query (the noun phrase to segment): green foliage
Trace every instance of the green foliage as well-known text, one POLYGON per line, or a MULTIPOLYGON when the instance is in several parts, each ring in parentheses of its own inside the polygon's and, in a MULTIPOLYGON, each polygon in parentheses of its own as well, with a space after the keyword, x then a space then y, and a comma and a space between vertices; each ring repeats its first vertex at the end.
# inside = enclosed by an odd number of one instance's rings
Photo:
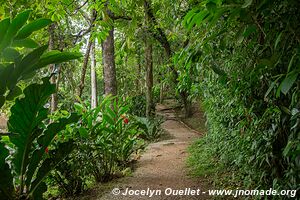
POLYGON ((139 117, 135 117, 136 122, 139 128, 144 131, 140 134, 140 137, 144 139, 149 141, 153 141, 159 138, 162 132, 161 125, 163 123, 163 119, 159 118, 153 118, 139 117))
POLYGON ((108 97, 107 96, 97 108, 87 113, 86 117, 83 118, 83 129, 80 133, 88 133, 90 138, 89 145, 93 151, 91 159, 95 164, 93 166, 94 176, 97 181, 108 181, 117 169, 119 167, 125 166, 130 160, 132 154, 139 148, 137 135, 139 134, 135 124, 131 123, 127 116, 124 115, 128 112, 128 107, 114 98, 108 97))
POLYGON ((58 132, 64 129, 66 125, 77 121, 80 116, 76 114, 72 114, 66 118, 60 118, 57 122, 48 124, 48 109, 44 107, 48 101, 50 96, 55 92, 55 85, 50 84, 49 78, 44 78, 42 84, 33 84, 26 87, 23 92, 18 82, 35 76, 36 70, 53 63, 60 63, 80 57, 80 55, 72 53, 53 52, 44 53, 48 45, 40 46, 34 41, 28 37, 34 32, 40 30, 52 22, 46 19, 38 19, 26 25, 30 13, 29 9, 19 14, 12 21, 8 18, 0 21, 0 107, 2 107, 6 100, 13 100, 24 92, 24 97, 16 100, 10 111, 10 117, 8 122, 9 140, 3 140, 6 144, 0 143, 1 155, 0 163, 1 173, 0 199, 42 199, 42 194, 46 191, 47 187, 43 181, 50 171, 70 153, 74 146, 72 141, 58 144, 57 148, 48 153, 48 147, 55 136, 58 132), (25 48, 35 48, 28 53, 25 48))
POLYGON ((197 151, 193 151, 193 157, 203 157, 215 162, 209 166, 206 161, 201 164, 202 158, 196 166, 205 169, 217 166, 225 169, 239 172, 238 177, 243 180, 243 186, 264 188, 269 187, 280 189, 299 189, 300 176, 299 153, 300 142, 299 135, 299 100, 299 67, 299 36, 298 22, 300 18, 298 1, 233 1, 203 1, 188 12, 183 21, 183 25, 194 33, 190 36, 196 40, 179 53, 176 63, 183 65, 179 79, 189 79, 187 88, 196 88, 201 94, 208 121, 209 134, 202 139, 197 151), (190 77, 184 76, 185 70, 192 70, 197 72, 198 77, 190 77), (289 16, 293 16, 292 20, 289 16))
POLYGON ((137 95, 132 97, 128 100, 129 102, 129 110, 128 112, 133 115, 135 115, 141 117, 145 117, 146 113, 146 99, 145 95, 137 95))
POLYGON ((74 53, 51 51, 47 53, 43 53, 47 50, 47 45, 40 46, 33 40, 29 37, 32 33, 41 29, 50 24, 52 20, 44 19, 38 19, 26 24, 31 11, 27 10, 17 15, 14 19, 11 20, 7 18, 0 21, 0 108, 2 107, 6 100, 12 100, 23 92, 21 90, 17 85, 19 81, 32 78, 37 70, 49 65, 47 64, 59 63, 75 59, 80 57, 80 54, 74 53), (33 49, 28 54, 28 49, 23 55, 24 48, 29 48, 33 49))
POLYGON ((94 109, 91 109, 83 103, 76 103, 75 108, 78 113, 82 114, 82 120, 79 127, 70 127, 60 134, 58 140, 65 141, 71 138, 76 138, 76 148, 58 167, 50 176, 50 185, 58 185, 60 193, 67 196, 74 195, 80 193, 87 188, 88 182, 95 180, 98 182, 107 182, 113 178, 128 165, 133 158, 132 155, 144 146, 143 140, 138 138, 140 133, 136 124, 126 114, 128 111, 128 106, 112 97, 107 97, 102 100, 100 105, 94 109))
POLYGON ((57 122, 46 125, 44 122, 47 118, 48 110, 44 106, 47 102, 50 96, 55 90, 55 85, 50 84, 49 78, 43 78, 43 84, 33 84, 27 87, 24 91, 25 98, 17 99, 11 110, 11 115, 8 122, 8 130, 11 132, 9 136, 10 142, 14 145, 10 155, 1 143, 1 152, 5 152, 1 158, 1 167, 6 170, 0 170, 1 177, 7 177, 5 184, 1 184, 1 198, 12 199, 24 197, 24 198, 41 199, 43 193, 46 189, 45 183, 42 183, 44 179, 53 168, 71 152, 73 148, 73 142, 71 141, 59 144, 55 150, 49 152, 49 156, 46 156, 46 150, 57 133, 65 128, 67 124, 75 122, 79 119, 79 115, 75 114, 71 114, 68 118, 62 118, 57 122), (11 165, 7 165, 7 159, 11 160, 11 165))

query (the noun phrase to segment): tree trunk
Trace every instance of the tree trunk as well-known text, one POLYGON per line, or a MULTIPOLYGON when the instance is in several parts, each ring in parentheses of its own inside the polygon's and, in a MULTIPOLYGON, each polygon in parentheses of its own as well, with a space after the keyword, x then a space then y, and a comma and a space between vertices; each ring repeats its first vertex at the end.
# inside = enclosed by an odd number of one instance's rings
MULTIPOLYGON (((49 31, 49 44, 48 48, 49 50, 53 50, 55 49, 54 44, 54 40, 55 40, 54 36, 54 32, 56 25, 57 24, 53 23, 49 26, 48 33, 49 31)), ((50 107, 51 113, 55 112, 57 109, 58 102, 57 91, 51 95, 51 100, 50 107)), ((51 64, 49 67, 50 72, 52 75, 50 79, 50 81, 52 84, 56 84, 57 83, 56 79, 56 75, 52 73, 56 73, 56 66, 55 64, 51 64)), ((57 88, 57 85, 56 86, 57 88)))
POLYGON ((104 75, 104 93, 105 95, 109 95, 110 94, 114 96, 117 95, 117 89, 116 72, 115 65, 114 46, 114 28, 113 26, 109 32, 109 34, 102 44, 103 67, 104 75))
POLYGON ((152 90, 153 86, 153 67, 152 50, 152 46, 151 42, 147 39, 146 38, 145 45, 145 58, 146 64, 145 62, 146 72, 146 116, 148 117, 152 116, 154 112, 153 99, 153 94, 152 90))
MULTIPOLYGON (((91 30, 88 42, 86 49, 86 51, 82 68, 80 83, 78 89, 78 96, 81 97, 83 92, 85 81, 85 79, 86 71, 89 59, 91 48, 93 41, 92 36, 92 32, 91 30)), ((90 22, 92 28, 93 26, 97 16, 97 12, 93 9, 91 15, 90 22)))
POLYGON ((92 109, 97 107, 97 83, 96 66, 95 49, 95 40, 92 44, 91 49, 91 107, 92 109))
MULTIPOLYGON (((145 57, 146 77, 146 116, 149 117, 153 115, 154 113, 153 94, 152 90, 153 86, 153 64, 152 49, 152 45, 150 40, 149 37, 146 36, 145 41, 145 57)), ((144 1, 145 15, 145 22, 147 26, 149 26, 151 22, 151 16, 148 15, 147 9, 149 9, 148 3, 149 4, 151 3, 146 0, 144 1)))
MULTIPOLYGON (((165 33, 164 32, 159 26, 158 22, 157 22, 152 10, 151 5, 147 0, 145 0, 144 3, 145 10, 151 20, 151 26, 148 26, 148 32, 152 34, 152 35, 161 45, 164 49, 166 54, 166 57, 169 63, 172 62, 171 60, 173 52, 172 52, 171 48, 170 43, 167 38, 165 33)), ((191 107, 190 109, 191 101, 190 103, 188 99, 188 95, 187 91, 180 92, 180 94, 183 101, 185 110, 185 114, 186 116, 190 116, 191 112, 190 113, 191 107)), ((176 86, 178 83, 178 73, 175 68, 175 67, 172 63, 170 66, 173 76, 173 80, 176 86)))
POLYGON ((88 65, 89 57, 91 49, 92 44, 93 42, 91 38, 92 32, 90 35, 86 49, 86 54, 85 52, 84 60, 82 68, 81 75, 80 83, 78 87, 78 96, 81 97, 83 92, 85 82, 85 78, 87 66, 88 65))
POLYGON ((143 86, 142 82, 143 84, 141 73, 142 73, 141 70, 142 66, 141 65, 141 56, 140 52, 141 53, 139 49, 136 50, 137 67, 136 74, 135 87, 136 87, 135 89, 137 94, 141 94, 143 93, 143 89, 142 84, 143 86))

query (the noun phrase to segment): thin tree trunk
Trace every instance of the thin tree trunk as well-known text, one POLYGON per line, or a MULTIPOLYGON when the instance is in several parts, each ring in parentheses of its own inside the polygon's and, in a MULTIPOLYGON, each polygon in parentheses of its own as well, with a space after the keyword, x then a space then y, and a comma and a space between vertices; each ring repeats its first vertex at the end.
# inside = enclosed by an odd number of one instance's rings
MULTIPOLYGON (((88 42, 86 49, 86 51, 82 68, 80 83, 78 89, 78 96, 81 97, 82 95, 85 83, 85 79, 86 71, 89 59, 91 48, 93 41, 92 36, 92 32, 91 30, 88 42)), ((97 12, 93 9, 91 15, 91 17, 90 22, 92 28, 93 26, 97 16, 97 12)))
POLYGON ((78 89, 78 96, 81 97, 83 92, 85 81, 85 77, 88 63, 89 59, 90 51, 91 51, 91 47, 93 42, 91 37, 92 33, 90 35, 86 49, 86 54, 85 52, 84 60, 82 68, 81 75, 80 83, 78 89))
POLYGON ((146 40, 145 49, 146 67, 146 116, 148 117, 152 116, 154 111, 153 100, 153 94, 152 90, 153 86, 153 69, 152 50, 152 46, 151 42, 147 39, 146 40))
MULTIPOLYGON (((54 50, 54 32, 56 24, 54 23, 52 23, 49 27, 48 31, 49 33, 49 44, 48 49, 50 50, 54 50)), ((55 112, 57 109, 58 102, 57 91, 51 95, 51 100, 50 107, 51 113, 55 112)), ((53 73, 56 71, 56 66, 55 64, 51 64, 49 67, 50 73, 53 73)), ((56 75, 54 74, 51 75, 50 81, 52 84, 56 84, 57 83, 56 79, 56 75)), ((57 88, 57 85, 56 86, 57 88)))
MULTIPOLYGON (((153 83, 153 64, 152 49, 152 45, 150 39, 149 41, 149 37, 146 36, 145 41, 145 56, 146 76, 146 116, 148 117, 152 116, 154 112, 153 95, 152 91, 153 83)), ((149 17, 152 17, 148 15, 147 9, 149 9, 148 3, 149 4, 151 3, 146 0, 144 1, 145 15, 145 24, 149 26, 151 18, 149 17)))
POLYGON ((136 74, 135 87, 136 87, 135 89, 137 93, 138 94, 142 94, 143 92, 142 87, 143 89, 142 84, 143 86, 142 82, 141 69, 141 56, 140 52, 141 53, 139 49, 140 48, 138 44, 138 48, 136 50, 137 67, 136 74))
POLYGON ((113 26, 109 32, 109 34, 102 44, 103 67, 104 75, 104 93, 105 95, 109 95, 110 94, 114 96, 117 95, 117 88, 116 73, 115 64, 114 45, 114 29, 113 26))
MULTIPOLYGON (((166 54, 167 61, 170 62, 173 55, 173 53, 171 49, 170 43, 167 38, 165 33, 164 32, 159 26, 158 22, 157 22, 152 10, 151 5, 147 0, 145 0, 144 3, 145 10, 151 20, 152 25, 148 27, 148 32, 150 32, 155 39, 159 42, 164 49, 166 54)), ((188 93, 187 91, 183 91, 179 93, 183 101, 185 110, 185 116, 187 117, 191 115, 191 103, 188 99, 188 93)), ((178 73, 175 68, 176 67, 172 64, 171 63, 170 68, 172 70, 173 76, 173 80, 176 86, 178 83, 178 73)))
POLYGON ((91 107, 92 109, 97 107, 97 83, 96 66, 95 49, 95 40, 92 44, 91 51, 91 107))

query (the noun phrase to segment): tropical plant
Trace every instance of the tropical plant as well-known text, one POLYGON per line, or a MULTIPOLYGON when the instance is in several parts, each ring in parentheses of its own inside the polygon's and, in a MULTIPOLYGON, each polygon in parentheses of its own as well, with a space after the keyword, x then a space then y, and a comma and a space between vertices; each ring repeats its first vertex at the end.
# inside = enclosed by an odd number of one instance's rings
POLYGON ((98 107, 88 113, 86 118, 83 118, 84 121, 83 126, 80 131, 81 133, 89 133, 89 140, 86 145, 88 145, 91 149, 91 161, 96 164, 92 164, 93 170, 93 174, 97 182, 98 181, 105 182, 111 179, 113 175, 119 168, 123 168, 130 160, 132 154, 143 146, 138 141, 138 135, 139 133, 136 125, 130 122, 126 114, 129 108, 115 98, 107 96, 98 107), (82 128, 85 127, 85 130, 82 128))
POLYGON ((161 125, 163 123, 163 119, 161 118, 153 118, 139 117, 135 117, 136 122, 138 126, 142 131, 142 132, 140 135, 140 137, 144 139, 149 141, 153 141, 159 138, 162 132, 161 125))
MULTIPOLYGON (((239 173, 237 177, 241 177, 244 187, 270 187, 283 190, 287 186, 291 189, 299 189, 299 171, 300 167, 299 158, 299 101, 294 99, 299 99, 299 48, 299 33, 298 22, 300 18, 299 11, 299 1, 224 1, 220 0, 214 1, 207 0, 192 7, 183 20, 183 25, 190 31, 195 32, 190 37, 196 39, 179 53, 176 62, 180 65, 184 65, 181 79, 186 80, 185 70, 194 71, 200 76, 191 79, 189 76, 188 83, 200 91, 208 120, 209 134, 201 140, 197 153, 203 154, 202 158, 208 158, 216 163, 209 166, 213 166, 218 163, 225 169, 239 173), (293 16, 292 20, 289 16, 293 16)), ((194 166, 198 166, 203 169, 207 163, 203 162, 194 162, 194 166)))
POLYGON ((145 117, 146 113, 146 99, 144 95, 137 95, 132 97, 128 99, 129 105, 129 110, 128 112, 133 115, 135 115, 141 117, 145 117))
POLYGON ((1 177, 0 194, 1 199, 19 199, 23 198, 30 199, 41 199, 43 194, 46 190, 46 186, 43 180, 54 167, 72 151, 74 145, 72 140, 59 144, 57 149, 49 151, 48 147, 55 136, 58 132, 64 129, 66 125, 77 121, 80 116, 76 114, 72 114, 67 118, 62 118, 55 122, 49 124, 45 124, 48 113, 48 109, 44 107, 50 96, 55 90, 55 85, 50 84, 49 78, 44 78, 42 84, 33 84, 27 87, 24 91, 24 98, 17 99, 11 110, 11 116, 8 122, 9 137, 10 141, 13 145, 12 149, 6 149, 3 143, 0 144, 1 152, 0 173, 1 177))
POLYGON ((48 45, 39 46, 39 44, 29 37, 32 33, 45 27, 51 23, 51 20, 42 18, 26 23, 30 15, 31 10, 27 10, 17 15, 14 19, 7 18, 0 21, 0 108, 2 107, 6 100, 12 100, 23 92, 17 84, 19 81, 28 79, 33 77, 36 71, 50 64, 63 62, 78 58, 82 55, 74 53, 55 51, 44 52, 48 49, 48 45), (28 48, 33 50, 27 53, 28 48))
POLYGON ((75 110, 82 115, 82 119, 80 123, 81 127, 69 127, 58 135, 58 140, 64 141, 72 138, 76 138, 76 148, 51 174, 50 179, 51 185, 58 185, 61 194, 70 196, 80 193, 86 188, 87 184, 93 180, 100 182, 107 182, 116 176, 120 176, 120 171, 126 168, 132 159, 132 154, 145 146, 142 140, 138 138, 139 133, 137 125, 130 120, 126 114, 128 111, 128 106, 116 100, 116 98, 108 96, 101 101, 100 105, 93 109, 90 109, 88 104, 83 102, 79 103, 75 103, 75 110))
POLYGON ((0 107, 2 107, 6 100, 12 100, 24 92, 23 98, 15 100, 14 104, 11 108, 11 115, 8 122, 8 139, 3 139, 0 145, 1 152, 0 167, 1 182, 0 187, 0 199, 42 199, 42 194, 46 191, 46 186, 43 180, 54 167, 67 155, 73 150, 73 141, 59 144, 57 149, 49 151, 48 147, 55 136, 58 132, 64 129, 66 125, 77 121, 80 116, 76 114, 72 114, 66 118, 61 118, 56 122, 48 124, 48 110, 45 106, 51 94, 55 92, 55 85, 50 84, 49 78, 43 78, 42 84, 36 83, 28 86, 22 91, 18 84, 19 81, 27 79, 34 76, 36 71, 41 68, 53 63, 59 63, 81 57, 76 53, 64 53, 56 51, 52 51, 45 53, 48 45, 40 46, 33 40, 29 38, 32 33, 50 24, 52 20, 44 19, 38 19, 26 24, 31 11, 27 10, 19 14, 13 19, 7 18, 0 21, 0 107), (27 54, 27 48, 34 49, 27 54))

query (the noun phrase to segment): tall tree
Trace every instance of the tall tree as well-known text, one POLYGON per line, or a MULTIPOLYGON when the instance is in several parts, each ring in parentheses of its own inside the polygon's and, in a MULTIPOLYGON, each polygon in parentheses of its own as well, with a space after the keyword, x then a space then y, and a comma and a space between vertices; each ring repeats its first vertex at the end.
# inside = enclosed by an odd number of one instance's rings
MULTIPOLYGON (((169 65, 173 75, 173 81, 177 86, 178 82, 178 76, 179 76, 177 71, 172 63, 171 59, 173 55, 173 52, 171 48, 171 45, 165 33, 158 22, 157 21, 154 15, 150 2, 149 1, 148 3, 143 5, 148 7, 145 10, 151 21, 150 25, 146 28, 148 28, 148 32, 159 42, 164 49, 165 50, 166 58, 170 65, 169 65)), ((191 115, 191 103, 188 99, 188 95, 189 96, 187 91, 180 91, 180 96, 183 102, 185 111, 185 116, 187 117, 191 115)), ((143 1, 147 3, 147 0, 143 1)), ((184 45, 186 45, 186 42, 184 42, 184 45)))
MULTIPOLYGON (((146 81, 146 116, 149 117, 154 114, 153 113, 155 108, 154 109, 153 98, 153 94, 152 90, 153 86, 153 65, 152 48, 152 44, 150 38, 149 36, 148 38, 148 34, 146 34, 145 41, 145 53, 146 81)), ((149 26, 151 22, 151 16, 149 16, 149 12, 148 9, 150 8, 149 4, 151 3, 150 0, 144 0, 145 18, 145 22, 146 26, 149 26)))
POLYGON ((103 20, 108 23, 110 23, 110 29, 106 38, 102 43, 102 51, 103 61, 104 81, 104 94, 107 95, 111 94, 112 95, 117 95, 117 87, 116 72, 115 61, 114 40, 114 27, 112 21, 110 17, 112 14, 107 4, 110 2, 107 2, 105 8, 105 14, 103 20))
POLYGON ((86 49, 86 50, 83 63, 82 68, 81 74, 80 83, 78 87, 78 96, 81 97, 83 92, 85 81, 85 77, 87 68, 90 55, 91 48, 93 43, 92 38, 92 34, 91 32, 89 38, 88 43, 86 49))
MULTIPOLYGON (((54 31, 56 27, 56 23, 52 23, 49 27, 48 29, 49 35, 49 47, 48 45, 49 50, 53 50, 55 49, 54 45, 55 47, 55 38, 54 34, 55 35, 54 31)), ((51 113, 55 112, 57 110, 58 100, 57 94, 56 92, 52 94, 51 97, 50 109, 51 113)), ((56 75, 57 71, 56 70, 56 66, 55 64, 51 64, 49 68, 50 72, 52 75, 50 81, 52 84, 56 84, 56 75)))
MULTIPOLYGON (((92 32, 91 30, 88 42, 86 49, 85 55, 82 68, 80 83, 78 89, 78 96, 81 97, 82 95, 85 83, 85 77, 87 68, 90 55, 91 48, 94 41, 94 40, 92 36, 92 32)), ((94 24, 95 21, 97 16, 97 12, 94 10, 93 9, 92 14, 90 20, 88 17, 88 21, 90 21, 90 25, 91 29, 93 28, 94 24)))
POLYGON ((97 107, 97 83, 96 66, 95 49, 95 41, 93 41, 91 48, 91 107, 92 109, 97 107))

